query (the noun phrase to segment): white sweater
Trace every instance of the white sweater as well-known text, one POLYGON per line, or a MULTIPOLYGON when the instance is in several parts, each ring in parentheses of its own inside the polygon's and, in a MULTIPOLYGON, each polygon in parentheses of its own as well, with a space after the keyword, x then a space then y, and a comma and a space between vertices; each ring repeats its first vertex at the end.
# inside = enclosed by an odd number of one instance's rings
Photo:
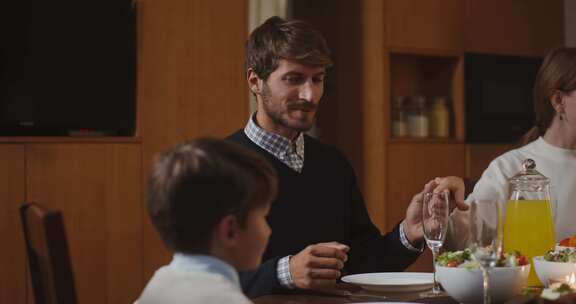
MULTIPOLYGON (((536 140, 522 147, 505 153, 492 161, 475 186, 473 192, 467 197, 467 202, 476 199, 497 200, 504 207, 509 198, 509 186, 508 179, 521 171, 523 161, 529 157, 536 162, 536 170, 550 179, 551 207, 554 220, 557 242, 562 239, 576 234, 576 150, 563 149, 549 144, 541 137, 536 140)), ((462 248, 466 239, 467 230, 466 226, 468 213, 456 211, 451 216, 451 228, 447 238, 446 248, 462 248)))

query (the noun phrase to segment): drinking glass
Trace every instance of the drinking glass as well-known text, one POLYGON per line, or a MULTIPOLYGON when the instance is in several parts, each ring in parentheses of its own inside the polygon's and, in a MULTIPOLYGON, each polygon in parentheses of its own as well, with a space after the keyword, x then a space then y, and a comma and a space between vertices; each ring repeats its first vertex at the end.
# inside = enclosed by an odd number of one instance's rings
POLYGON ((481 269, 483 277, 483 304, 491 304, 489 280, 489 272, 495 265, 502 253, 503 227, 503 223, 500 205, 498 202, 489 200, 473 200, 470 206, 470 236, 469 241, 473 259, 477 261, 481 269))
POLYGON ((421 296, 428 297, 441 296, 445 294, 440 289, 436 279, 436 259, 445 239, 447 230, 449 214, 449 196, 448 192, 443 192, 439 193, 425 193, 423 197, 422 212, 422 221, 425 240, 433 255, 433 272, 434 282, 433 289, 426 293, 421 296))

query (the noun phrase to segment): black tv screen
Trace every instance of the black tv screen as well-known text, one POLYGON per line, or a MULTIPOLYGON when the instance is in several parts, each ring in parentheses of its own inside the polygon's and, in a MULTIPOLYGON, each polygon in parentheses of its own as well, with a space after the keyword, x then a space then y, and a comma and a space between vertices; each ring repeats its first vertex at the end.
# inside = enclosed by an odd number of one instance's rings
POLYGON ((136 70, 136 11, 132 0, 53 0, 4 0, 0 6, 0 136, 63 136, 79 134, 93 134, 111 136, 130 136, 134 134, 136 106, 135 98, 136 70))

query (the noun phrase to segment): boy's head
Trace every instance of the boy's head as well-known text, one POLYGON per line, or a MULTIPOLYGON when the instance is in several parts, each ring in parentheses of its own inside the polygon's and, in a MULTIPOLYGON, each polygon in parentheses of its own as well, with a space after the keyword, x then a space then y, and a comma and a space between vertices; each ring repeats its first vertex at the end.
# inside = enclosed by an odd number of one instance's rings
POLYGON ((221 140, 211 139, 199 139, 186 142, 159 156, 154 165, 149 183, 148 198, 148 211, 152 222, 167 247, 173 251, 191 254, 208 254, 216 256, 228 262, 240 270, 249 270, 257 267, 267 243, 270 231, 265 219, 270 203, 275 197, 277 190, 277 180, 275 171, 262 156, 237 144, 221 140))

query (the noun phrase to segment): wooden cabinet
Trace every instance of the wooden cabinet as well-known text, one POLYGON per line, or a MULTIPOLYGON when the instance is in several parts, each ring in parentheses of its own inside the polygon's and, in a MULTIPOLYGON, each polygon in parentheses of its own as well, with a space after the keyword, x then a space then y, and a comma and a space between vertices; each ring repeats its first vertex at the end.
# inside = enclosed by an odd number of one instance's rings
POLYGON ((27 277, 26 254, 19 214, 19 206, 25 199, 25 159, 24 154, 25 148, 23 144, 1 144, 0 149, 0 238, 2 244, 0 251, 0 303, 26 303, 26 281, 27 277))
POLYGON ((466 144, 466 174, 465 176, 469 178, 473 181, 479 180, 481 176, 484 171, 488 166, 492 160, 504 153, 514 148, 515 148, 515 144, 466 144))
POLYGON ((132 303, 141 292, 143 267, 142 234, 141 170, 141 150, 139 144, 121 144, 39 143, 26 145, 26 184, 28 201, 35 201, 49 208, 62 211, 71 253, 76 286, 80 303, 132 303))
MULTIPOLYGON (((465 144, 421 143, 396 143, 388 145, 386 183, 387 195, 387 217, 386 222, 389 230, 405 217, 406 210, 413 196, 422 191, 424 185, 433 178, 441 176, 464 176, 465 170, 465 144)), ((431 255, 427 252, 416 261, 408 270, 413 271, 432 271, 431 255)))
MULTIPOLYGON (((142 120, 140 124, 141 128, 143 161, 143 179, 147 179, 152 161, 155 155, 185 140, 201 136, 223 137, 244 126, 249 117, 248 108, 248 90, 244 68, 244 46, 247 36, 247 1, 209 0, 172 0, 170 1, 141 1, 139 63, 139 95, 138 99, 142 120)), ((171 254, 167 251, 144 213, 143 222, 144 282, 148 281, 157 268, 169 262, 171 254)))
POLYGON ((563 45, 564 29, 564 17, 563 0, 534 1, 520 0, 465 0, 464 5, 464 47, 466 52, 491 53, 517 55, 542 56, 548 49, 563 45))
POLYGON ((462 11, 463 1, 459 0, 429 0, 425 1, 417 0, 387 0, 385 9, 386 29, 386 39, 388 47, 426 49, 452 51, 458 51, 462 50, 463 20, 462 11))
POLYGON ((386 184, 387 192, 388 211, 387 222, 388 228, 392 227, 404 218, 406 209, 413 195, 422 191, 424 185, 433 178, 441 176, 464 176, 465 170, 465 148, 464 144, 433 143, 396 143, 388 145, 387 168, 387 180, 386 184))

